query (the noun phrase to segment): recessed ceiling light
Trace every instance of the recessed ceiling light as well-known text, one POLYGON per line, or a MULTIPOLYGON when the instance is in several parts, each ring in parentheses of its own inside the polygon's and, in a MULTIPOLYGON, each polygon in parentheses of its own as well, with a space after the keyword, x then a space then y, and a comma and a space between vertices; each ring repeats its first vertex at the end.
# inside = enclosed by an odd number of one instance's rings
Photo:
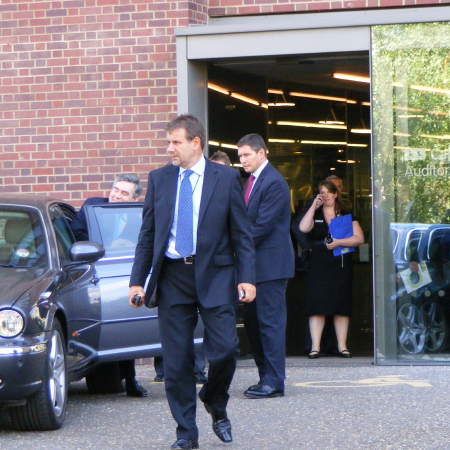
POLYGON ((295 139, 291 139, 275 138, 270 138, 269 137, 268 142, 273 143, 295 143, 295 139))
POLYGON ((292 91, 288 93, 290 96, 299 97, 309 98, 321 100, 326 100, 330 101, 343 102, 353 104, 358 103, 354 100, 349 99, 342 97, 329 96, 316 94, 302 92, 292 91))
POLYGON ((335 72, 337 73, 333 73, 333 77, 337 79, 340 79, 350 81, 361 82, 366 83, 370 83, 370 78, 367 76, 363 76, 354 74, 335 72))
POLYGON ((317 128, 338 129, 346 130, 346 125, 326 124, 310 122, 285 121, 284 121, 277 121, 276 124, 282 126, 291 126, 300 127, 317 128))
POLYGON ((350 130, 352 131, 350 132, 357 134, 369 134, 371 133, 371 129, 361 128, 362 129, 354 128, 350 130))

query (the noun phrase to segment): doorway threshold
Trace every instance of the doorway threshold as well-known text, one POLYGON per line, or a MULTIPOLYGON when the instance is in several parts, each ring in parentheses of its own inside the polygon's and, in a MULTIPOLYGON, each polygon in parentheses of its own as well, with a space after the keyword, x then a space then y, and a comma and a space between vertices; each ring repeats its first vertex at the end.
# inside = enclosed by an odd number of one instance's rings
MULTIPOLYGON (((307 368, 328 367, 369 367, 374 365, 373 357, 369 356, 356 356, 347 359, 336 356, 325 356, 312 360, 305 356, 286 357, 286 367, 303 367, 307 368)), ((256 366, 252 358, 239 358, 237 362, 237 366, 243 368, 256 366)))

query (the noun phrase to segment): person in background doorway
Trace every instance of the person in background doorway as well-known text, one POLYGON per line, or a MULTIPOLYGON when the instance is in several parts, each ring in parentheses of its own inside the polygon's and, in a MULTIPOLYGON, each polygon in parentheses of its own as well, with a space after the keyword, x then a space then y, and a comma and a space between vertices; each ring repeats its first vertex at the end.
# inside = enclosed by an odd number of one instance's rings
MULTIPOLYGON (((113 203, 134 202, 138 201, 143 190, 137 175, 125 173, 117 175, 111 189, 108 197, 96 197, 88 198, 83 204, 80 210, 71 224, 71 227, 77 240, 89 240, 85 211, 87 205, 106 203, 113 203)), ((135 364, 134 360, 128 360, 119 362, 121 375, 125 381, 126 395, 134 397, 147 397, 149 392, 140 385, 136 379, 135 364)), ((122 227, 126 228, 127 224, 123 224, 122 227)))
POLYGON ((209 159, 210 161, 229 166, 231 166, 231 161, 229 157, 225 152, 221 151, 217 151, 211 155, 209 159))
MULTIPOLYGON (((309 268, 310 251, 311 251, 308 235, 300 232, 299 227, 299 223, 303 216, 305 211, 309 209, 315 199, 312 198, 307 201, 303 207, 298 208, 298 212, 292 223, 291 228, 293 234, 301 250, 301 252, 297 261, 297 267, 303 272, 309 268)), ((332 317, 326 317, 322 337, 321 349, 323 354, 327 354, 334 355, 338 353, 338 346, 332 317)), ((342 178, 334 174, 326 176, 325 180, 332 182, 336 187, 339 193, 342 205, 347 205, 347 201, 343 197, 344 184, 342 178)), ((305 339, 305 352, 309 353, 311 349, 311 343, 309 325, 307 327, 305 339)))
POLYGON ((364 242, 363 232, 356 218, 352 217, 353 236, 343 239, 325 240, 329 235, 329 225, 332 219, 351 212, 344 208, 340 200, 340 194, 335 184, 327 179, 319 183, 319 193, 301 219, 298 227, 302 233, 307 233, 311 247, 310 266, 306 274, 305 312, 309 319, 309 323, 312 345, 309 358, 319 358, 321 340, 326 316, 333 316, 338 345, 338 354, 343 357, 350 358, 351 354, 347 348, 347 338, 352 299, 352 257, 351 252, 340 256, 334 256, 332 250, 338 246, 357 247, 364 242))
POLYGON ((339 177, 336 175, 331 175, 327 177, 326 178, 325 180, 332 182, 336 187, 340 194, 342 195, 343 189, 343 180, 339 177))
POLYGON ((294 276, 294 253, 289 231, 290 223, 290 197, 288 185, 283 177, 270 163, 267 158, 268 149, 261 135, 252 133, 241 138, 237 144, 239 158, 243 168, 250 176, 245 188, 244 199, 251 224, 251 230, 256 252, 256 269, 257 297, 254 303, 244 305, 244 322, 259 375, 258 383, 249 387, 243 394, 248 398, 268 398, 284 396, 285 368, 286 327, 287 316, 286 295, 287 280, 294 276))

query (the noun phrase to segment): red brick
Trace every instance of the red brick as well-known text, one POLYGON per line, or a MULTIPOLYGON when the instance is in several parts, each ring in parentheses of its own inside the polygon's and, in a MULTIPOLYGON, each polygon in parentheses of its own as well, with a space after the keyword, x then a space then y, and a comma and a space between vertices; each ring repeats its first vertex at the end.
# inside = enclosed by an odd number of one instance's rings
MULTIPOLYGON (((144 180, 147 171, 166 163, 165 148, 165 128, 167 121, 176 115, 176 62, 174 28, 196 23, 207 23, 209 16, 274 13, 308 10, 379 7, 378 0, 332 0, 328 1, 308 0, 87 0, 34 1, 24 0, 2 0, 0 6, 0 190, 38 192, 34 187, 38 185, 43 192, 49 192, 48 186, 79 206, 83 199, 92 194, 103 195, 108 191, 115 173, 122 171, 137 171, 144 180)), ((382 6, 449 2, 436 0, 380 0, 382 6)))

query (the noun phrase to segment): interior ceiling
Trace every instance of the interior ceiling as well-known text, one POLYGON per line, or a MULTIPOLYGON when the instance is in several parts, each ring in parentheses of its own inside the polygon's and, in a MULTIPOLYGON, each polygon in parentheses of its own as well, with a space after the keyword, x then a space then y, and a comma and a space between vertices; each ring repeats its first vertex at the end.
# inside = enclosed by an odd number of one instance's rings
MULTIPOLYGON (((368 166, 370 135, 352 133, 351 128, 368 128, 370 124, 370 108, 361 103, 370 99, 370 88, 368 83, 341 80, 333 78, 334 71, 369 77, 369 56, 367 52, 232 59, 211 61, 208 70, 209 81, 259 101, 275 102, 292 101, 296 106, 262 108, 212 90, 209 93, 209 133, 219 143, 235 143, 245 134, 251 131, 260 134, 268 139, 272 161, 292 186, 299 186, 305 183, 313 184, 332 173, 346 178, 356 166, 365 173, 364 179, 369 180, 368 166), (347 126, 341 129, 280 124, 277 121, 291 121, 316 123, 328 120, 339 120, 347 126), (289 96, 291 90, 323 95, 343 97, 355 100, 354 104, 333 100, 289 96), (363 144, 365 147, 337 146, 335 142, 348 142, 352 144, 363 144), (267 88, 280 89, 284 94, 267 93, 267 88), (280 142, 275 139, 284 139, 290 142, 280 142), (323 142, 305 142, 301 141, 319 141, 323 142)), ((235 151, 220 147, 227 152, 234 163, 238 161, 235 151)))
POLYGON ((295 83, 331 89, 350 89, 354 91, 367 92, 367 84, 335 79, 331 76, 335 72, 341 72, 369 76, 369 58, 367 52, 353 53, 285 56, 249 59, 231 59, 212 64, 216 67, 238 72, 242 74, 246 74, 265 77, 270 80, 273 88, 277 88, 276 82, 295 83), (277 67, 274 72, 274 63, 277 67))

